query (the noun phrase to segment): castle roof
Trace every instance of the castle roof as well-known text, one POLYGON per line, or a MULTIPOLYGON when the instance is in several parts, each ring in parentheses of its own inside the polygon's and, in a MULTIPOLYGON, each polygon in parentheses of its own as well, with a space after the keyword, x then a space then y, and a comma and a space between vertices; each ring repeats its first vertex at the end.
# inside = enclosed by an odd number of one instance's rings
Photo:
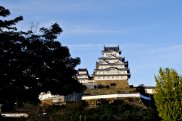
POLYGON ((128 68, 121 68, 111 67, 107 67, 109 68, 101 69, 93 69, 96 71, 108 71, 112 68, 114 68, 118 70, 123 70, 130 71, 130 69, 128 68))
POLYGON ((89 75, 87 68, 79 68, 78 70, 78 75, 83 76, 87 75, 88 77, 89 75), (80 73, 79 72, 86 72, 86 74, 80 73))
POLYGON ((105 57, 101 57, 97 59, 108 60, 118 60, 118 59, 122 61, 122 58, 124 62, 125 58, 126 57, 117 57, 111 58, 105 57))
POLYGON ((88 71, 87 68, 79 68, 78 71, 88 71))
POLYGON ((105 47, 104 45, 104 51, 109 51, 113 50, 114 51, 120 51, 119 48, 119 46, 115 47, 105 47))

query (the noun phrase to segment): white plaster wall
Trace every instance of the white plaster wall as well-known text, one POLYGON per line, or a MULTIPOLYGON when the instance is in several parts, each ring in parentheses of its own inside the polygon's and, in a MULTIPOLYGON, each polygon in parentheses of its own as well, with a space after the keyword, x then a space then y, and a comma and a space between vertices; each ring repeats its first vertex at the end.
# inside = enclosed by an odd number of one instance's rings
POLYGON ((132 93, 130 94, 114 94, 102 95, 88 96, 82 96, 82 100, 86 100, 95 99, 102 99, 111 98, 124 97, 140 97, 140 93, 132 93))
POLYGON ((113 51, 111 52, 105 52, 103 53, 104 57, 119 57, 121 55, 117 52, 113 51))
POLYGON ((79 74, 87 74, 87 72, 85 71, 79 71, 79 74))
POLYGON ((64 96, 60 95, 52 95, 50 91, 49 90, 46 94, 45 92, 40 93, 39 98, 41 100, 46 100, 51 99, 53 101, 60 100, 64 101, 64 96))
POLYGON ((125 70, 120 70, 114 69, 116 70, 111 70, 107 71, 109 70, 101 71, 97 71, 96 74, 98 75, 103 74, 107 74, 105 75, 110 74, 127 74, 127 71, 125 70))
POLYGON ((88 78, 88 76, 86 75, 78 75, 77 78, 88 78))
POLYGON ((147 100, 151 100, 151 97, 148 97, 143 95, 139 93, 131 93, 129 94, 114 94, 102 95, 88 96, 82 96, 82 100, 87 100, 96 99, 100 99, 115 98, 123 98, 127 97, 136 98, 134 97, 142 98, 147 100))
POLYGON ((99 77, 94 77, 94 80, 128 80, 128 77, 126 76, 97 76, 99 77))
POLYGON ((146 93, 151 94, 155 93, 154 92, 154 89, 145 89, 146 93))
POLYGON ((87 79, 79 79, 78 81, 81 83, 88 83, 90 81, 87 79))
POLYGON ((18 118, 22 117, 27 118, 29 115, 26 113, 1 113, 2 116, 8 118, 8 117, 11 118, 18 118))

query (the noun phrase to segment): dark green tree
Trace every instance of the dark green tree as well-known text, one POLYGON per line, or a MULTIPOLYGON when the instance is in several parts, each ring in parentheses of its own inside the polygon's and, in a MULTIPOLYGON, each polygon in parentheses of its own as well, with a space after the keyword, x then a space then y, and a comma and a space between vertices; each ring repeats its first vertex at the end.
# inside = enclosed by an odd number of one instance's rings
MULTIPOLYGON (((24 37, 23 36, 25 33, 17 30, 15 26, 17 22, 21 21, 23 19, 22 15, 11 20, 6 20, 0 19, 0 91, 1 99, 0 97, 1 103, 7 103, 9 107, 12 107, 12 105, 15 101, 17 92, 14 90, 17 90, 15 86, 16 81, 20 79, 21 74, 20 73, 21 70, 19 65, 18 58, 20 58, 21 54, 21 42, 24 41, 24 37)), ((11 14, 10 13, 9 10, 4 8, 5 7, 0 6, 0 17, 6 17, 11 14)))
POLYGON ((40 35, 36 35, 32 33, 29 34, 27 38, 26 45, 24 49, 25 53, 23 61, 25 61, 26 68, 24 71, 24 76, 26 81, 23 83, 27 83, 27 88, 32 88, 33 91, 37 90, 38 92, 43 91, 50 91, 55 94, 68 94, 74 91, 81 91, 81 86, 75 78, 76 72, 75 67, 80 63, 80 59, 78 58, 72 58, 69 52, 69 50, 66 46, 62 46, 60 42, 55 40, 57 37, 62 31, 62 30, 57 23, 55 23, 49 28, 41 28, 40 30, 41 34, 40 35))
POLYGON ((155 78, 156 80, 156 89, 154 94, 154 98, 157 109, 158 113, 159 111, 159 116, 165 121, 177 121, 182 120, 182 78, 174 69, 166 68, 164 69, 160 68, 159 73, 155 78))
MULTIPOLYGON (((76 72, 75 68, 80 62, 80 58, 72 58, 69 52, 68 47, 62 46, 60 42, 56 40, 58 36, 62 31, 62 29, 57 23, 53 24, 50 28, 40 28, 40 33, 36 34, 31 31, 26 32, 18 31, 15 26, 17 22, 23 20, 23 16, 21 16, 11 20, 6 20, 0 19, 0 68, 0 93, 1 97, 0 101, 4 104, 10 105, 16 102, 19 104, 28 101, 32 103, 37 103, 39 93, 45 91, 50 91, 54 94, 61 94, 65 95, 73 92, 74 91, 82 91, 82 86, 75 78, 76 72)), ((0 17, 6 17, 10 14, 9 10, 1 6, 0 9, 0 17)))

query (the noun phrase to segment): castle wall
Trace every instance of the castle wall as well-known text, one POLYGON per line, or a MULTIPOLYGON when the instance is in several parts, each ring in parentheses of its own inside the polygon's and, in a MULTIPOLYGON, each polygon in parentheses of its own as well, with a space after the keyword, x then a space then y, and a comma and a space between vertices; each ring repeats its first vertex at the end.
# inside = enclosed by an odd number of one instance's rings
POLYGON ((95 83, 98 85, 102 85, 107 86, 108 84, 109 88, 128 88, 129 87, 128 82, 127 80, 95 80, 95 83))

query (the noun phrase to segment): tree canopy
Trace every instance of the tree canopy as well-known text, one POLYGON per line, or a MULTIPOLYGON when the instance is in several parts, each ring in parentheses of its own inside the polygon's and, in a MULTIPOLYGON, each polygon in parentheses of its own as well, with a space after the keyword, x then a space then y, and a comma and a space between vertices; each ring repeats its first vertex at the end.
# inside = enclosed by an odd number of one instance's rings
POLYGON ((159 116, 165 121, 175 121, 182 120, 182 78, 174 69, 166 68, 164 69, 160 68, 159 73, 155 78, 156 78, 156 88, 154 96, 155 101, 157 109, 159 113, 159 116))
POLYGON ((69 51, 68 47, 64 46, 58 41, 56 40, 58 36, 62 31, 62 28, 56 23, 52 24, 49 28, 42 27, 39 34, 36 34, 31 31, 26 32, 17 30, 16 25, 19 21, 23 20, 22 16, 17 17, 11 20, 5 20, 6 17, 10 15, 10 11, 2 6, 0 6, 0 87, 1 103, 13 103, 17 102, 20 103, 26 101, 34 102, 34 103, 38 101, 38 93, 45 91, 50 91, 54 94, 61 94, 65 95, 73 92, 74 91, 82 91, 82 86, 75 78, 76 72, 75 68, 80 62, 80 58, 72 58, 69 51))

